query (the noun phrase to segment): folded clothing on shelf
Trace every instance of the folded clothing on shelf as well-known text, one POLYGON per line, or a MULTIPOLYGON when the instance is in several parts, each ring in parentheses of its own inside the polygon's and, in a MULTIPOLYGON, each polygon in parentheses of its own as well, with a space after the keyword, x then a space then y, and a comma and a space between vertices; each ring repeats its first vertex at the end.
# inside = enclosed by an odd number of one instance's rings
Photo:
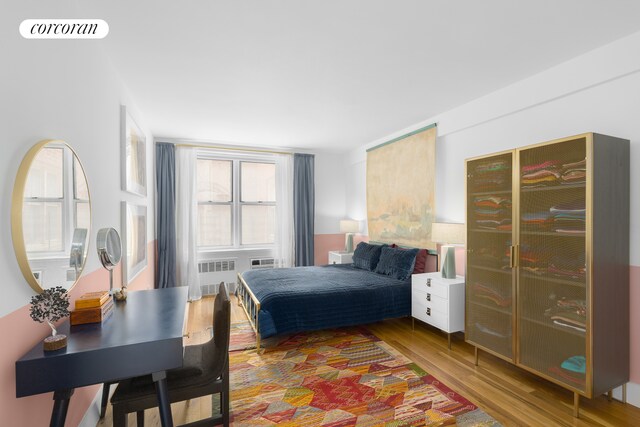
POLYGON ((510 292, 501 292, 493 287, 484 284, 479 282, 476 282, 471 285, 471 289, 475 297, 484 300, 489 301, 500 307, 507 307, 511 306, 512 300, 510 292))
POLYGON ((475 325, 478 330, 483 333, 492 336, 499 338, 511 338, 511 331, 509 327, 496 327, 496 325, 486 325, 482 323, 476 322, 475 325))
POLYGON ((476 220, 476 224, 478 228, 486 229, 507 230, 511 230, 511 210, 512 204, 510 199, 497 196, 483 196, 479 197, 475 197, 473 202, 474 216, 476 220))
POLYGON ((551 230, 559 233, 576 234, 585 234, 586 212, 584 197, 579 199, 575 199, 570 202, 558 204, 553 206, 547 211, 546 210, 533 212, 527 212, 522 214, 521 219, 522 224, 530 231, 538 231, 551 230))
POLYGON ((562 164, 562 173, 560 178, 561 184, 572 184, 581 183, 585 182, 586 178, 586 158, 582 160, 577 162, 562 164))
POLYGON ((483 247, 474 251, 473 254, 469 255, 469 259, 472 264, 485 267, 500 269, 510 268, 508 255, 505 255, 503 250, 495 247, 483 247))
POLYGON ((541 268, 546 268, 549 258, 549 251, 541 248, 528 245, 524 244, 520 246, 520 253, 519 262, 522 267, 528 267, 540 269, 541 268))
POLYGON ((567 382, 582 386, 585 384, 586 364, 586 358, 581 355, 576 356, 572 356, 566 359, 558 366, 553 366, 549 368, 549 372, 554 376, 567 382))
POLYGON ((585 277, 586 273, 586 268, 585 253, 570 256, 566 254, 562 256, 557 255, 552 257, 548 264, 547 270, 551 274, 560 277, 575 279, 581 279, 585 277))
POLYGON ((523 187, 533 187, 557 184, 561 176, 560 165, 560 161, 556 160, 549 160, 540 163, 522 166, 521 171, 521 182, 523 187))
POLYGON ((498 189, 502 189, 509 183, 511 172, 510 164, 505 160, 491 160, 493 161, 484 162, 478 165, 475 169, 473 179, 473 191, 489 191, 498 189))
POLYGON ((586 374, 586 358, 580 355, 578 356, 573 356, 568 358, 561 363, 561 368, 565 370, 577 373, 586 374))
POLYGON ((540 211, 538 212, 526 213, 522 215, 522 222, 528 229, 533 230, 548 230, 553 222, 552 214, 548 211, 540 211))
POLYGON ((556 325, 584 332, 586 331, 587 309, 585 300, 562 298, 557 301, 555 306, 545 310, 545 316, 550 318, 556 325))

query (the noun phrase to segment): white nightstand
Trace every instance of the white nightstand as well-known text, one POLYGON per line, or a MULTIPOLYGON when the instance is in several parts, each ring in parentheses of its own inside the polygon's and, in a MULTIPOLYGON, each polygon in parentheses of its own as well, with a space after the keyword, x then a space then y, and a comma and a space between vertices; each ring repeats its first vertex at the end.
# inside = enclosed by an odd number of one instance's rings
POLYGON ((352 263, 353 252, 330 251, 329 250, 328 256, 328 260, 329 264, 347 264, 352 263))
POLYGON ((451 348, 451 333, 464 330, 465 288, 465 278, 460 276, 454 279, 443 279, 441 272, 432 272, 412 275, 412 310, 413 324, 418 319, 433 326, 447 333, 449 349, 451 348))

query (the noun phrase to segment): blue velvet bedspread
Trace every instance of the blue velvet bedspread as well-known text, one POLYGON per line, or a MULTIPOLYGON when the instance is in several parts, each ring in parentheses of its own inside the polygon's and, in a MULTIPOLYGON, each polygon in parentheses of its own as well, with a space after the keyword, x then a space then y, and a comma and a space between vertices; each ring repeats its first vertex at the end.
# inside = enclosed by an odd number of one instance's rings
POLYGON ((409 316, 411 312, 411 285, 410 278, 405 282, 387 276, 356 268, 348 264, 315 267, 304 267, 281 269, 252 270, 242 273, 242 277, 261 304, 259 315, 259 332, 263 338, 278 334, 306 331, 370 323, 389 318, 409 316))

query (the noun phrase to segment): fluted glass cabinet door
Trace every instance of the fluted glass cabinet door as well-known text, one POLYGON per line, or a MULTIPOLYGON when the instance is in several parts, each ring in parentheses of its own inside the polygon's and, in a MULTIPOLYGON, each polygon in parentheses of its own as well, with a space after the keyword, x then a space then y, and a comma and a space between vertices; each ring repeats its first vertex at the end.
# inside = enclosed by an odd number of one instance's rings
POLYGON ((513 227, 513 164, 514 152, 510 152, 467 161, 467 270, 466 275, 466 340, 477 346, 508 359, 513 359, 513 342, 514 270, 511 266, 511 254, 513 227))
POLYGON ((587 365, 588 289, 587 239, 589 215, 587 204, 587 186, 589 171, 587 164, 587 141, 584 137, 519 150, 519 176, 518 229, 517 286, 518 364, 571 388, 585 391, 587 365))

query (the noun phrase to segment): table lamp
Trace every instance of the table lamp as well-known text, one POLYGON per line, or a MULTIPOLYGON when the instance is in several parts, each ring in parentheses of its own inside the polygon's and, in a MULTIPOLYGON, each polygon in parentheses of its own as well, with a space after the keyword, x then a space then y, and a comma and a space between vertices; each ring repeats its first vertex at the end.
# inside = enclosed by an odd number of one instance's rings
POLYGON ((455 256, 455 245, 464 244, 465 240, 465 225, 457 223, 432 223, 431 241, 442 244, 440 259, 441 261, 440 266, 443 278, 451 279, 456 277, 455 256))
POLYGON ((353 233, 359 232, 360 224, 359 226, 359 221, 355 220, 347 219, 340 221, 340 231, 345 234, 345 252, 350 253, 354 251, 353 244, 353 233))

